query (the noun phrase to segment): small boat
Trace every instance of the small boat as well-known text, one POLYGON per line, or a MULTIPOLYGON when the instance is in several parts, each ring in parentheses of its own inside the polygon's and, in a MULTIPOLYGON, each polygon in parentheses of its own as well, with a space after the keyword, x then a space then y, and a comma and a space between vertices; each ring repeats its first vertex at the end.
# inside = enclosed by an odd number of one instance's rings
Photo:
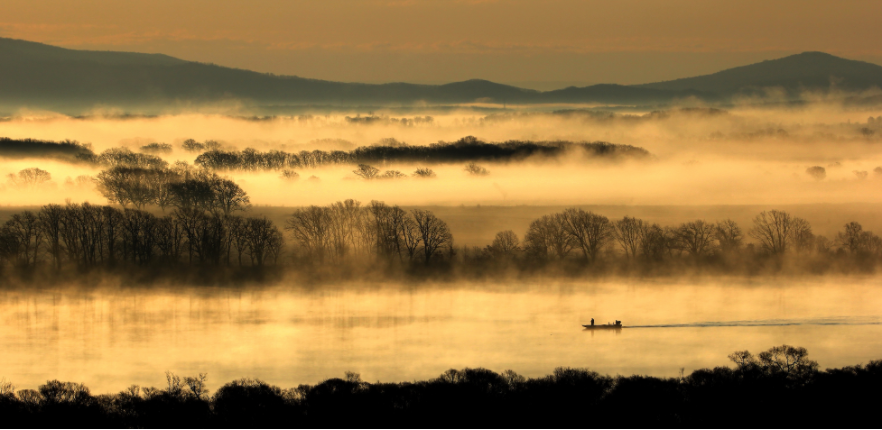
POLYGON ((616 320, 614 324, 610 324, 596 325, 593 324, 583 325, 584 328, 588 330, 618 330, 623 328, 622 321, 616 320))

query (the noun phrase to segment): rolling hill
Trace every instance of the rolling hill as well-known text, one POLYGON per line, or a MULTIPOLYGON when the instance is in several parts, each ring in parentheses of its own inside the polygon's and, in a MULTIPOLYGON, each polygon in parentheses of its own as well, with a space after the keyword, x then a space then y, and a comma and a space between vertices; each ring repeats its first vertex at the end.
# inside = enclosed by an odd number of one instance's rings
POLYGON ((187 61, 160 54, 72 50, 28 41, 0 38, 0 108, 10 111, 23 107, 77 112, 100 106, 118 107, 128 110, 160 109, 169 105, 190 105, 231 100, 252 105, 353 105, 452 104, 482 102, 531 104, 550 103, 662 104, 688 97, 693 97, 712 102, 725 100, 734 95, 756 92, 766 87, 781 87, 794 94, 806 89, 817 91, 829 89, 832 81, 837 89, 862 90, 873 86, 882 87, 882 66, 840 58, 827 54, 811 52, 726 70, 710 75, 639 85, 604 84, 542 92, 477 79, 440 85, 421 85, 405 83, 372 84, 346 83, 290 76, 281 76, 187 61))
POLYGON ((758 93, 763 89, 772 87, 784 89, 791 95, 795 95, 804 90, 821 91, 833 88, 849 91, 861 91, 875 86, 882 89, 882 66, 865 62, 845 59, 821 52, 806 52, 782 58, 724 70, 713 74, 669 81, 637 85, 638 88, 674 91, 693 90, 718 94, 723 96, 758 93))

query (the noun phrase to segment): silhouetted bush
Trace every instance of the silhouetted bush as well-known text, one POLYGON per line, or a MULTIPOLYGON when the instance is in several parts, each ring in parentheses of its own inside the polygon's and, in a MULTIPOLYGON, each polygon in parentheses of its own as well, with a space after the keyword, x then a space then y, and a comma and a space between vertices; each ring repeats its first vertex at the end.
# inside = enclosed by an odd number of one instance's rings
MULTIPOLYGON (((499 373, 483 368, 450 369, 432 380, 396 383, 366 383, 356 373, 286 390, 255 379, 242 379, 225 384, 209 398, 191 383, 204 380, 204 375, 186 379, 167 372, 167 389, 131 387, 119 394, 92 396, 83 384, 50 381, 35 390, 19 390, 18 395, 0 394, 0 409, 5 420, 17 419, 16 426, 35 427, 138 427, 159 428, 232 427, 236 428, 301 427, 647 427, 862 427, 875 422, 876 406, 882 397, 877 388, 882 380, 882 361, 821 371, 815 367, 803 372, 787 373, 777 369, 763 369, 762 361, 745 360, 746 350, 731 355, 736 358, 737 368, 700 369, 673 379, 638 375, 610 377, 586 369, 556 368, 552 375, 527 379, 510 370, 499 373)), ((805 352, 803 348, 783 346, 760 353, 757 357, 789 350, 805 352)))

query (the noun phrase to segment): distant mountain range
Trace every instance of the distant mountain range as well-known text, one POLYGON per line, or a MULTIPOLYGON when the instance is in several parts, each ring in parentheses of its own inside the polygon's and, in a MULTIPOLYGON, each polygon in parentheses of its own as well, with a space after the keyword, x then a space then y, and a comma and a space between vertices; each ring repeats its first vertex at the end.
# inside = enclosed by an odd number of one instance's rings
POLYGON ((640 85, 603 84, 584 87, 572 87, 542 92, 477 79, 441 85, 423 85, 403 83, 373 84, 345 83, 289 76, 281 76, 187 61, 160 54, 72 50, 28 41, 0 38, 0 108, 8 110, 24 107, 60 110, 70 112, 101 106, 121 107, 125 109, 160 108, 169 104, 188 105, 234 100, 253 105, 355 105, 456 104, 480 102, 519 104, 565 103, 634 104, 664 104, 692 96, 709 102, 726 101, 737 95, 763 95, 768 88, 776 88, 793 97, 804 91, 827 91, 832 88, 850 91, 859 91, 882 86, 882 66, 864 62, 845 59, 818 52, 810 52, 730 69, 708 75, 640 85))

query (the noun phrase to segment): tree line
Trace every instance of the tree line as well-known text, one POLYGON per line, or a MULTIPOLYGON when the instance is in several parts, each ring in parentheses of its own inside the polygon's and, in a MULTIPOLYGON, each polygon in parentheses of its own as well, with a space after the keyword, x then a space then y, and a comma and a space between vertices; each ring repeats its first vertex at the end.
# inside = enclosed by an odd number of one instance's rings
POLYGON ((118 393, 95 395, 82 383, 51 380, 35 389, 18 389, 11 383, 0 380, 0 414, 6 422, 22 427, 206 428, 429 427, 634 427, 771 428, 786 427, 862 427, 875 421, 882 373, 882 361, 819 371, 817 363, 809 359, 806 349, 782 344, 756 355, 742 350, 729 355, 735 367, 704 368, 672 378, 633 375, 612 377, 583 368, 557 367, 550 375, 528 378, 508 369, 499 373, 483 368, 449 369, 433 379, 400 383, 366 382, 353 372, 315 384, 285 389, 257 379, 245 378, 226 383, 211 394, 206 387, 207 374, 183 378, 168 371, 164 388, 132 386, 118 393))
POLYGON ((858 222, 848 222, 833 240, 813 234, 811 225, 804 219, 779 210, 764 211, 755 216, 746 234, 738 224, 730 219, 716 222, 708 222, 700 219, 683 223, 677 226, 664 226, 628 216, 613 221, 605 216, 577 208, 570 208, 561 212, 543 216, 531 222, 522 242, 512 230, 497 233, 492 244, 483 249, 471 249, 472 253, 493 257, 523 258, 543 261, 575 258, 590 263, 606 258, 623 258, 629 260, 658 261, 671 258, 686 258, 696 261, 715 256, 738 254, 742 252, 772 256, 793 255, 797 257, 811 255, 826 255, 839 252, 865 258, 882 258, 882 238, 862 228, 858 222), (752 238, 755 242, 744 244, 747 237, 752 238))
POLYGON ((281 229, 266 218, 236 216, 233 212, 247 209, 247 195, 213 191, 211 176, 187 179, 171 189, 173 211, 161 217, 139 209, 85 204, 47 205, 38 211, 15 213, 0 228, 0 265, 29 270, 40 267, 85 269, 123 265, 148 266, 152 265, 214 267, 261 267, 272 265, 303 272, 333 268, 397 267, 403 269, 433 266, 453 275, 493 274, 502 269, 522 273, 579 273, 622 270, 625 275, 641 268, 670 270, 703 268, 748 275, 756 267, 780 271, 783 262, 798 262, 815 274, 838 268, 845 270, 874 270, 882 260, 882 238, 850 221, 832 240, 813 233, 808 221, 777 209, 758 213, 746 233, 732 219, 712 222, 696 220, 665 227, 629 216, 616 220, 575 207, 532 220, 522 241, 514 231, 500 231, 486 247, 456 247, 448 224, 426 209, 407 210, 375 200, 366 205, 352 199, 323 206, 296 208, 281 229))
MULTIPOLYGON (((231 214, 230 208, 212 200, 188 199, 174 200, 179 206, 169 214, 160 217, 142 210, 89 204, 45 205, 38 212, 26 211, 14 214, 0 228, 0 267, 6 266, 29 272, 41 267, 90 269, 123 266, 158 266, 168 268, 184 266, 213 267, 260 267, 277 264, 286 250, 283 232, 265 217, 244 217, 231 214)), ((288 219, 284 228, 293 240, 286 262, 339 264, 356 261, 379 261, 429 264, 452 257, 453 237, 446 223, 427 210, 417 209, 408 211, 376 201, 365 207, 352 199, 327 206, 312 206, 295 210, 288 219)))
POLYGON ((185 163, 177 163, 173 168, 116 166, 101 172, 96 179, 97 189, 108 201, 125 207, 130 205, 137 209, 150 205, 159 206, 163 211, 170 206, 180 209, 194 208, 210 212, 219 212, 229 216, 233 212, 247 210, 250 206, 250 199, 245 191, 231 179, 200 169, 192 169, 185 163))
POLYGON ((15 269, 32 272, 40 267, 58 270, 65 268, 86 269, 143 266, 172 268, 184 265, 195 266, 246 266, 259 267, 277 263, 285 241, 282 234, 267 218, 229 215, 218 211, 210 212, 198 207, 182 207, 165 216, 156 216, 148 212, 128 208, 84 204, 46 205, 36 212, 28 211, 14 214, 0 228, 0 267, 9 266, 15 269))
POLYGON ((397 206, 388 206, 384 202, 374 201, 363 207, 360 202, 351 199, 326 206, 312 206, 295 210, 286 222, 286 226, 298 247, 297 251, 302 257, 318 262, 343 262, 349 259, 360 259, 378 257, 387 261, 408 262, 420 262, 427 265, 440 258, 450 258, 453 254, 453 236, 447 224, 428 210, 418 209, 407 211, 397 206))
POLYGON ((350 151, 304 151, 293 153, 277 150, 263 152, 250 148, 240 151, 211 150, 203 153, 196 158, 195 165, 212 170, 258 171, 309 168, 338 164, 432 163, 437 164, 481 161, 504 162, 521 161, 530 157, 558 157, 568 153, 577 153, 607 159, 646 158, 651 156, 644 148, 600 142, 593 143, 560 141, 549 142, 511 141, 499 143, 487 143, 470 135, 455 142, 440 142, 425 146, 410 145, 390 139, 385 140, 378 145, 360 147, 350 151))

